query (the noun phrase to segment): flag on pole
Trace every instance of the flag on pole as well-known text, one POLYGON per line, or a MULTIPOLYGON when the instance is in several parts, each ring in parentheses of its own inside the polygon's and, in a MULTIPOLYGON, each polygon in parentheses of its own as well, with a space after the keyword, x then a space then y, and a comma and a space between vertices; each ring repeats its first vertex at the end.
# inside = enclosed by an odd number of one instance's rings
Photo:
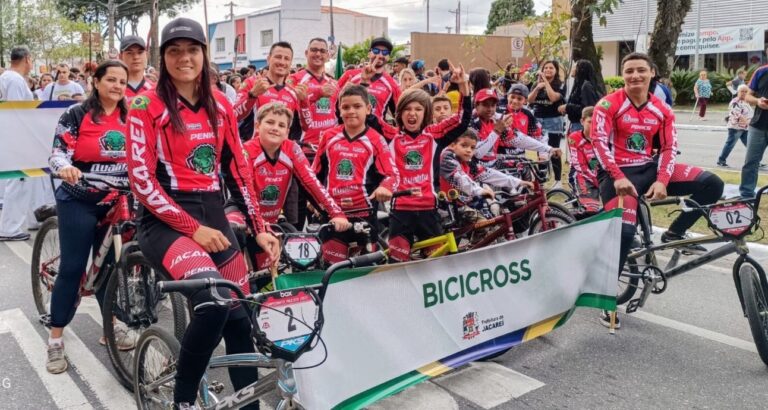
POLYGON ((335 77, 337 80, 343 75, 344 71, 342 56, 342 50, 343 48, 341 43, 339 43, 336 55, 335 77))

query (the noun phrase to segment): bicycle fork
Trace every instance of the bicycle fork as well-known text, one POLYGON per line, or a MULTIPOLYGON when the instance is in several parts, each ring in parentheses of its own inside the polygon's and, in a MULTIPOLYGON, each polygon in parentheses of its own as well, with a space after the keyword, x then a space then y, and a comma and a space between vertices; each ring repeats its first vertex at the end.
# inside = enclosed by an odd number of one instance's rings
POLYGON ((293 363, 281 359, 277 361, 277 366, 278 380, 277 385, 282 399, 276 408, 276 410, 290 410, 299 408, 293 399, 297 392, 297 387, 293 370, 293 363))

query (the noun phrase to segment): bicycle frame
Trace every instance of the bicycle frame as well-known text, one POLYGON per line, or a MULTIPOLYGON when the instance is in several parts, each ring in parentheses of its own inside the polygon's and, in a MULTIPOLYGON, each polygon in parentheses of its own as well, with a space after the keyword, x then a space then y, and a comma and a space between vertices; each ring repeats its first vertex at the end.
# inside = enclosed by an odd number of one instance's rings
POLYGON ((415 242, 411 247, 411 251, 417 251, 440 245, 439 247, 432 251, 426 258, 433 258, 443 256, 447 254, 458 253, 458 247, 456 242, 454 232, 448 232, 448 233, 421 241, 415 242))

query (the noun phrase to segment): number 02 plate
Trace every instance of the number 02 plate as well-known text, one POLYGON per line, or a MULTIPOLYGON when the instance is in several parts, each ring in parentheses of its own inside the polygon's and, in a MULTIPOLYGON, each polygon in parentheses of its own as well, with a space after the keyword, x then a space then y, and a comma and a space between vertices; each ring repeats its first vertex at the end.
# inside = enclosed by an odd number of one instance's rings
POLYGON ((259 328, 266 334, 267 338, 279 347, 289 351, 295 351, 302 347, 311 335, 319 309, 308 290, 301 289, 288 290, 273 292, 268 295, 262 304, 257 321, 259 328), (297 320, 300 320, 310 326, 303 325, 297 320))
POLYGON ((737 203, 735 204, 714 208, 710 211, 710 218, 715 226, 724 232, 734 235, 738 235, 742 233, 751 226, 753 219, 753 209, 745 203, 737 203))

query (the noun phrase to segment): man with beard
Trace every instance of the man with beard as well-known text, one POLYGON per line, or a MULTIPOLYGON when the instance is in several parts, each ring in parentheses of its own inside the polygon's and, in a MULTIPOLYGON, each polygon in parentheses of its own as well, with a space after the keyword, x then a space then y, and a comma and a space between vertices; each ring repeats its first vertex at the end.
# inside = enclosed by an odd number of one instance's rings
POLYGON ((369 95, 370 102, 373 107, 373 114, 382 120, 388 108, 394 117, 396 104, 399 99, 401 93, 398 85, 395 81, 385 70, 388 59, 393 50, 393 46, 391 42, 385 38, 376 38, 371 43, 371 48, 369 54, 369 62, 361 68, 347 71, 338 81, 339 93, 347 83, 362 85, 367 88, 369 95))

